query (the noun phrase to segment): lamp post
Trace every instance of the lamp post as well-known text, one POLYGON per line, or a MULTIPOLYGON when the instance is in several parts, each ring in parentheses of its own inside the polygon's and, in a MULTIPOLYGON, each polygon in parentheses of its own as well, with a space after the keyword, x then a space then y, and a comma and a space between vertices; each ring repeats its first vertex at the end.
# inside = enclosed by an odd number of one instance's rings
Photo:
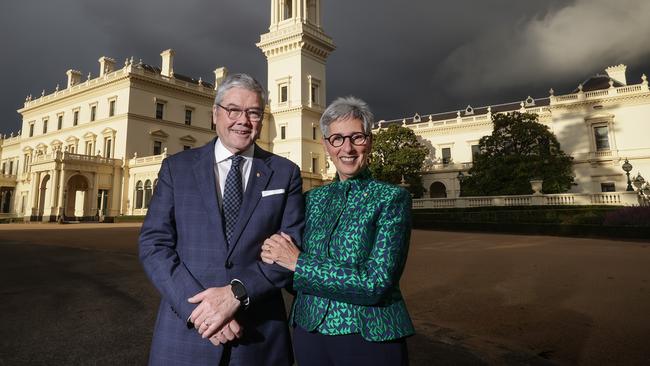
POLYGON ((650 206, 650 183, 643 178, 639 172, 633 181, 634 186, 637 188, 637 192, 639 197, 640 204, 643 206, 650 206))
POLYGON ((465 177, 465 176, 462 171, 459 171, 457 177, 457 178, 459 182, 459 197, 463 196, 462 195, 462 183, 465 177))
POLYGON ((626 191, 634 191, 633 187, 632 186, 630 178, 630 171, 631 171, 633 167, 629 162, 627 158, 626 158, 623 165, 622 164, 622 169, 626 172, 627 178, 627 186, 626 191))

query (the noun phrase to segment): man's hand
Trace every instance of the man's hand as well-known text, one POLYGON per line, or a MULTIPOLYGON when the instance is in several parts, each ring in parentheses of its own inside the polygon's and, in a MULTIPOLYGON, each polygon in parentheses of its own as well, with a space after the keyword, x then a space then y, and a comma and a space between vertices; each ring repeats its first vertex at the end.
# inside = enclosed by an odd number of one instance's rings
POLYGON ((203 338, 211 337, 219 330, 225 327, 232 319, 240 305, 240 301, 235 298, 230 285, 222 287, 217 287, 209 288, 199 293, 188 299, 188 303, 199 304, 190 315, 190 320, 203 338))
POLYGON ((241 338, 243 331, 242 327, 238 323, 234 318, 214 335, 210 337, 210 342, 216 346, 232 341, 237 338, 241 338))

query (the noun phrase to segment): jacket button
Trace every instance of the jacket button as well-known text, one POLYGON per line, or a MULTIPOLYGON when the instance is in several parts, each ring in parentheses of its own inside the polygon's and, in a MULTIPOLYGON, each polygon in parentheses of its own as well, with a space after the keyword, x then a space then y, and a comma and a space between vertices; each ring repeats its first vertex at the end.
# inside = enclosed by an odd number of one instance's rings
POLYGON ((227 269, 231 269, 233 267, 233 263, 230 261, 226 261, 225 264, 225 268, 227 269))

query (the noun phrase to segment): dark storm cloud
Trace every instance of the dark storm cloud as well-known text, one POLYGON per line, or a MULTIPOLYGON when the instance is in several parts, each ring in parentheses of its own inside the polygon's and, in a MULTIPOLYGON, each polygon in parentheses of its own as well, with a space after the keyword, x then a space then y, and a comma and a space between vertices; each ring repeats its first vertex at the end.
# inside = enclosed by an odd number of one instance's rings
MULTIPOLYGON (((524 99, 528 95, 545 96, 550 86, 560 93, 572 90, 581 80, 613 64, 629 64, 628 79, 636 83, 642 72, 650 72, 649 22, 645 18, 650 11, 647 0, 575 0, 529 1, 507 0, 482 1, 458 0, 453 2, 424 0, 410 1, 322 0, 323 28, 333 38, 337 48, 327 61, 328 101, 339 95, 355 94, 367 100, 381 120, 460 109, 469 104, 476 106, 524 99)), ((50 94, 58 83, 63 87, 66 81, 65 70, 72 68, 97 76, 99 56, 115 57, 119 65, 129 56, 159 66, 161 50, 172 48, 176 51, 175 71, 212 82, 214 68, 225 65, 229 70, 250 72, 266 83, 266 60, 254 44, 269 27, 270 0, 210 1, 115 0, 110 3, 84 0, 24 0, 5 3, 0 18, 0 48, 5 52, 0 61, 3 78, 2 98, 0 102, 0 132, 18 131, 21 117, 14 111, 22 106, 26 95, 38 96, 43 88, 50 94)))

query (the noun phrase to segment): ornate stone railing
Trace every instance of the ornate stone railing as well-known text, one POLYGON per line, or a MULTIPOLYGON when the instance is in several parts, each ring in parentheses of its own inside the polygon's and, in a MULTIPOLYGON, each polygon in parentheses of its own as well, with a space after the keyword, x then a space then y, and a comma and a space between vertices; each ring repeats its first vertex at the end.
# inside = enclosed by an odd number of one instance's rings
POLYGON ((432 198, 414 199, 412 207, 415 209, 426 209, 479 207, 514 206, 537 206, 580 205, 603 205, 634 206, 639 205, 638 198, 636 192, 611 192, 612 193, 580 194, 574 194, 570 193, 564 194, 532 195, 504 196, 468 197, 450 198, 432 198))
POLYGON ((150 165, 155 164, 160 164, 168 156, 166 147, 161 154, 157 155, 153 155, 141 157, 137 157, 136 154, 132 159, 128 160, 128 166, 131 168, 138 166, 150 165))
POLYGON ((17 175, 7 174, 0 174, 0 186, 15 186, 17 181, 17 175))

